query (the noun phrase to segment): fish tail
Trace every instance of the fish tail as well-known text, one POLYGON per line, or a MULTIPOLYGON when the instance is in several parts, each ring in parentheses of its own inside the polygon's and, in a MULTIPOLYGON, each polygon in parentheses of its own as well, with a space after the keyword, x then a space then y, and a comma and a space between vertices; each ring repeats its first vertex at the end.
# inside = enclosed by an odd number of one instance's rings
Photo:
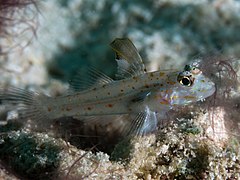
POLYGON ((0 100, 2 105, 4 106, 8 106, 9 112, 12 111, 16 112, 17 114, 14 120, 18 120, 23 123, 29 122, 28 125, 32 128, 46 128, 46 125, 50 123, 48 116, 48 114, 45 108, 44 104, 44 100, 47 100, 49 97, 43 94, 39 94, 39 93, 15 87, 6 88, 0 88, 0 100))

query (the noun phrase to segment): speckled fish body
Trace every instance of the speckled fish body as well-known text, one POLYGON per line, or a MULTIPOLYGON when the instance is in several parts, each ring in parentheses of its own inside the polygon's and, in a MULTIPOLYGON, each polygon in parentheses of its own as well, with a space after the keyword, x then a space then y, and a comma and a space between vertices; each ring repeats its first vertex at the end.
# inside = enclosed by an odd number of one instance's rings
POLYGON ((81 116, 106 115, 137 113, 143 111, 146 106, 150 107, 150 110, 159 113, 170 110, 177 105, 183 105, 203 99, 208 95, 214 92, 213 89, 209 93, 206 89, 206 85, 212 87, 213 83, 208 80, 204 77, 198 83, 199 89, 196 87, 181 87, 182 85, 176 80, 180 72, 178 71, 155 71, 157 72, 146 73, 142 75, 132 77, 127 79, 111 82, 107 84, 99 85, 93 87, 85 91, 64 96, 48 99, 46 103, 46 109, 52 119, 67 116, 81 116))
POLYGON ((22 110, 25 114, 29 113, 32 119, 40 120, 42 118, 55 119, 63 117, 72 117, 108 115, 114 115, 129 114, 133 116, 131 128, 129 126, 129 132, 137 126, 136 134, 144 134, 153 131, 157 126, 157 114, 164 114, 176 106, 186 105, 192 102, 198 101, 212 95, 215 90, 215 84, 203 75, 201 71, 194 66, 188 65, 182 70, 171 70, 151 72, 147 72, 141 58, 132 42, 128 39, 117 39, 111 43, 111 46, 116 53, 116 58, 118 65, 118 70, 117 74, 118 80, 115 81, 100 72, 97 73, 99 79, 98 83, 92 85, 84 90, 57 97, 50 97, 33 93, 27 92, 23 90, 13 89, 9 91, 0 93, 0 99, 5 99, 18 102, 24 105, 22 110))
MULTIPOLYGON (((102 84, 94 86, 87 90, 65 96, 55 98, 47 99, 48 106, 46 107, 49 112, 52 116, 50 117, 58 118, 64 115, 67 116, 71 116, 78 115, 76 116, 99 115, 122 114, 136 113, 141 111, 143 107, 138 106, 144 102, 144 98, 148 96, 155 91, 159 91, 165 92, 171 86, 176 83, 168 80, 171 84, 167 84, 167 77, 169 73, 172 74, 172 73, 177 74, 177 72, 151 72, 121 80, 117 81, 113 81, 107 84, 102 84), (139 104, 135 107, 136 103, 139 104), (142 98, 141 100, 138 98, 142 98)), ((158 101, 158 110, 165 109, 166 104, 159 102, 159 98, 155 97, 152 101, 158 101)))

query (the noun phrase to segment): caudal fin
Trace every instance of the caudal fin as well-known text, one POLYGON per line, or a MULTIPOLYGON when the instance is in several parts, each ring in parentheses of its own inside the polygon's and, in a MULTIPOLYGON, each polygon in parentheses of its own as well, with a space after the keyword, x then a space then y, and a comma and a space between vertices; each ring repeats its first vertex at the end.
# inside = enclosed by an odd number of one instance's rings
POLYGON ((23 123, 31 122, 30 124, 32 128, 36 128, 41 129, 41 128, 45 128, 50 124, 46 110, 44 108, 44 99, 48 98, 47 96, 31 91, 26 90, 19 88, 13 87, 7 88, 0 88, 0 100, 2 105, 10 107, 10 111, 16 111, 17 115, 16 120, 18 120, 22 122, 23 123))

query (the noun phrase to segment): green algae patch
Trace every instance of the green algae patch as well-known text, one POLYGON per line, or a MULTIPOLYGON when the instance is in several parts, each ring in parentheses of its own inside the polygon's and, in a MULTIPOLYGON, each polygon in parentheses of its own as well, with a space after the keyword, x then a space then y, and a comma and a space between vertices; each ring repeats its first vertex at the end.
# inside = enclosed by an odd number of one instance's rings
POLYGON ((10 132, 11 131, 16 131, 22 128, 23 126, 20 122, 14 121, 9 121, 6 125, 0 126, 0 132, 1 134, 10 132))
POLYGON ((133 143, 132 145, 131 140, 130 138, 126 138, 124 139, 116 145, 112 153, 111 154, 111 160, 116 161, 128 162, 129 161, 131 152, 133 148, 133 143))
POLYGON ((182 118, 177 120, 180 132, 186 134, 191 134, 196 135, 201 133, 202 131, 201 127, 198 125, 194 124, 193 120, 192 119, 188 119, 182 118))
POLYGON ((53 140, 46 135, 40 134, 34 135, 25 131, 14 131, 9 133, 1 135, 0 148, 0 157, 2 161, 9 165, 11 169, 21 176, 25 178, 34 179, 50 179, 54 174, 59 164, 59 156, 60 148, 55 144, 53 140))

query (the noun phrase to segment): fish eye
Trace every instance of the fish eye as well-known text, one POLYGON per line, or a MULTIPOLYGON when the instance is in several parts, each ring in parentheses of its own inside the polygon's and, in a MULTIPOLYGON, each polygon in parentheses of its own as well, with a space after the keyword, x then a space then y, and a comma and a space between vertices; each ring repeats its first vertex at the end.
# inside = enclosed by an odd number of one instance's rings
POLYGON ((189 86, 188 87, 192 85, 193 83, 193 81, 189 78, 191 77, 186 76, 182 76, 178 78, 178 81, 181 85, 185 86, 189 86))

